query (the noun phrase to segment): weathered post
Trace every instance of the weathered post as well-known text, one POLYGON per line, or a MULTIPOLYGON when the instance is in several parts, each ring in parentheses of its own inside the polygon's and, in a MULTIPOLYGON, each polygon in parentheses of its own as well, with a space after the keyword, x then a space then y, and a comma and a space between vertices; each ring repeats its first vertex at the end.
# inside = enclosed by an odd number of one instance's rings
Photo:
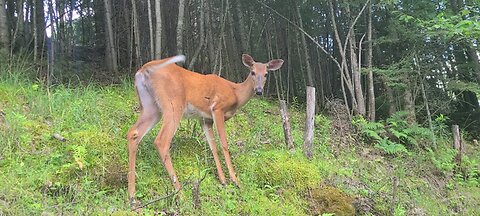
POLYGON ((285 100, 280 100, 280 109, 282 120, 284 132, 285 139, 287 147, 289 150, 293 150, 294 148, 293 139, 291 133, 291 129, 290 125, 288 112, 287 105, 285 100))
POLYGON ((312 159, 313 155, 313 145, 314 127, 315 105, 316 104, 315 99, 315 88, 310 86, 307 86, 307 102, 306 121, 304 138, 303 151, 305 155, 308 159, 312 159))
POLYGON ((457 151, 457 154, 455 158, 457 165, 460 167, 463 154, 464 148, 463 142, 462 142, 460 133, 458 125, 452 125, 453 141, 454 141, 453 144, 454 149, 457 151))

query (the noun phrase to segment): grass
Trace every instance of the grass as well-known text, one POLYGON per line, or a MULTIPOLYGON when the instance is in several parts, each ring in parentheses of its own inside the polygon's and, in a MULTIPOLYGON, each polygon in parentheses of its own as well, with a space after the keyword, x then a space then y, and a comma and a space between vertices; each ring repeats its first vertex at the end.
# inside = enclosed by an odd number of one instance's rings
MULTIPOLYGON (((336 147, 330 141, 330 119, 320 114, 316 118, 315 157, 309 162, 301 153, 304 114, 295 107, 290 111, 296 151, 290 153, 285 147, 277 103, 263 99, 253 99, 227 123, 228 138, 234 165, 242 185, 239 189, 230 184, 222 187, 217 179, 212 156, 197 122, 193 120, 184 120, 173 141, 171 151, 174 165, 181 183, 186 184, 178 202, 172 197, 158 201, 142 209, 143 214, 176 213, 187 215, 300 215, 333 213, 337 215, 351 215, 353 207, 358 215, 409 215, 413 214, 444 215, 456 214, 467 215, 479 215, 480 183, 478 171, 479 147, 469 146, 464 173, 456 173, 447 138, 437 151, 412 150, 412 154, 398 157, 386 156, 373 147, 363 144, 353 143, 338 153, 331 150, 336 147), (199 194, 200 207, 194 208, 192 183, 201 180, 199 194)), ((132 214, 127 202, 126 179, 128 157, 125 134, 138 115, 137 104, 131 82, 127 80, 118 85, 103 86, 97 85, 83 85, 79 86, 57 85, 50 88, 15 73, 2 76, 0 82, 0 215, 57 214, 132 214), (58 133, 67 139, 65 143, 51 137, 58 133)), ((172 192, 173 188, 152 144, 158 125, 144 139, 139 148, 137 163, 137 197, 144 203, 172 192)))

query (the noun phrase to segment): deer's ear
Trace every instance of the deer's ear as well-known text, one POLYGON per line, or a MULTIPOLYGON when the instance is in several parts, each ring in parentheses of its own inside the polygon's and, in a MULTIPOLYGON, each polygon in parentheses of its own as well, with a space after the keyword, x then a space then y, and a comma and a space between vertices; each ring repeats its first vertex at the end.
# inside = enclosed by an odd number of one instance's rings
POLYGON ((281 59, 276 59, 269 61, 267 64, 267 70, 268 70, 272 71, 277 70, 283 65, 284 61, 281 59))
POLYGON ((242 56, 242 60, 243 64, 247 67, 252 67, 255 62, 251 56, 247 54, 243 54, 242 56))

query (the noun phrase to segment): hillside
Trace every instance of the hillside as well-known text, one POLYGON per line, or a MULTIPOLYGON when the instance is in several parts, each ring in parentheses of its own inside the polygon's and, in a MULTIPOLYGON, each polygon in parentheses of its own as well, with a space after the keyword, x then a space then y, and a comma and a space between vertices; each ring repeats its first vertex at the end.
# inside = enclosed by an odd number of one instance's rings
MULTIPOLYGON (((217 215, 354 215, 479 215, 480 203, 479 146, 467 145, 462 172, 455 171, 454 155, 447 129, 443 137, 438 137, 437 150, 428 150, 431 142, 427 140, 419 140, 419 145, 406 146, 407 152, 388 154, 383 150, 363 141, 361 133, 353 130, 348 134, 334 134, 331 126, 336 116, 317 115, 316 119, 314 160, 308 161, 301 152, 304 116, 301 106, 295 103, 290 107, 291 121, 296 150, 290 153, 286 148, 283 139, 283 131, 277 102, 256 98, 249 102, 227 125, 228 138, 233 161, 242 186, 236 189, 231 183, 223 188, 217 179, 212 156, 198 123, 193 120, 184 120, 174 139, 171 150, 174 167, 184 188, 178 200, 175 194, 164 199, 160 199, 144 207, 141 212, 146 214, 217 215)), ((126 132, 138 115, 138 108, 131 82, 126 80, 120 85, 102 86, 98 85, 76 86, 60 85, 49 88, 21 77, 10 76, 0 81, 0 215, 114 214, 121 215, 131 213, 127 200, 126 185, 127 163, 126 132), (51 136, 57 134, 65 138, 64 142, 51 136)), ((143 204, 172 193, 173 189, 152 142, 158 126, 141 142, 137 162, 137 196, 143 204)))

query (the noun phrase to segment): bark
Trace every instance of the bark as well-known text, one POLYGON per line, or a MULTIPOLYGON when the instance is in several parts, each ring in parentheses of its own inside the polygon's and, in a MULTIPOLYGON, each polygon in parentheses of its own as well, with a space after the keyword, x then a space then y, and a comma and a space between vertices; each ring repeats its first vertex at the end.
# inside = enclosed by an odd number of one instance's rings
POLYGON ((161 0, 155 0, 155 8, 156 16, 155 14, 156 21, 155 40, 155 59, 161 59, 162 55, 161 53, 162 51, 162 21, 161 4, 161 0))
POLYGON ((44 18, 45 16, 44 11, 43 0, 34 0, 34 30, 33 28, 34 34, 34 57, 35 61, 37 61, 43 58, 43 54, 45 42, 45 22, 44 18))
POLYGON ((215 51, 214 46, 213 33, 212 28, 213 30, 213 26, 211 23, 211 8, 210 1, 206 1, 206 9, 205 14, 206 18, 205 21, 207 33, 206 37, 207 41, 208 58, 209 62, 209 67, 210 69, 214 67, 215 51))
POLYGON ((404 101, 405 109, 408 113, 407 121, 410 123, 415 123, 416 121, 415 106, 411 90, 409 89, 405 89, 404 97, 404 101))
POLYGON ((104 0, 105 12, 105 23, 106 35, 105 33, 106 38, 107 50, 106 49, 107 61, 107 66, 110 71, 116 73, 118 72, 117 55, 114 44, 114 37, 112 21, 112 12, 111 1, 109 0, 104 0))
POLYGON ((188 69, 191 70, 192 70, 195 63, 200 52, 203 48, 205 40, 205 30, 204 26, 205 14, 205 9, 204 4, 205 6, 205 0, 201 0, 200 14, 200 18, 199 23, 200 21, 200 27, 199 44, 196 49, 194 54, 189 64, 188 69))
MULTIPOLYGON (((305 60, 306 67, 307 71, 307 85, 314 87, 313 72, 310 62, 311 60, 307 43, 306 44, 306 39, 304 34, 300 34, 301 42, 302 42, 305 60)), ((303 23, 300 11, 300 6, 295 4, 297 18, 298 20, 299 27, 303 29, 303 23)))
POLYGON ((185 1, 187 0, 179 0, 178 16, 177 21, 177 27, 176 31, 177 35, 176 37, 177 41, 177 54, 183 54, 184 50, 183 49, 183 29, 184 21, 185 5, 185 1))
POLYGON ((294 149, 293 138, 291 134, 291 129, 289 119, 288 109, 285 100, 280 100, 280 109, 282 120, 284 132, 285 139, 286 145, 288 149, 292 150, 294 149))
POLYGON ((247 34, 247 29, 245 25, 245 21, 244 21, 242 8, 241 4, 242 0, 236 0, 235 5, 238 18, 240 32, 240 36, 242 48, 242 53, 249 53, 250 51, 248 39, 247 34))
MULTIPOLYGON (((421 87, 422 95, 425 106, 426 111, 427 115, 427 119, 429 124, 429 129, 431 130, 432 134, 432 142, 435 149, 436 149, 436 135, 435 137, 433 126, 431 114, 429 106, 428 100, 425 89, 424 84, 424 80, 422 76, 420 82, 421 87)), ((421 76, 420 72, 417 70, 418 75, 421 76)))
POLYGON ((126 39, 127 42, 125 46, 126 48, 126 60, 128 67, 128 71, 131 71, 132 69, 132 55, 133 57, 132 48, 132 33, 131 22, 130 15, 129 17, 130 12, 128 9, 128 0, 123 0, 123 15, 125 26, 126 31, 125 35, 126 39))
POLYGON ((150 51, 150 60, 154 59, 154 52, 155 52, 154 48, 154 44, 153 27, 152 12, 151 5, 151 1, 149 0, 147 0, 147 7, 148 15, 149 33, 150 51))
POLYGON ((315 88, 310 86, 307 86, 307 104, 306 121, 304 138, 303 151, 305 155, 308 159, 312 159, 313 155, 313 144, 314 128, 315 106, 315 88))
POLYGON ((0 52, 4 53, 8 53, 9 47, 8 49, 9 41, 8 36, 7 17, 7 13, 5 7, 5 0, 0 0, 0 52))
POLYGON ((140 67, 140 66, 142 63, 142 59, 140 47, 140 32, 138 16, 137 9, 136 1, 135 0, 131 0, 132 8, 132 19, 133 23, 132 27, 133 31, 134 41, 135 56, 136 58, 135 62, 136 64, 136 68, 140 67))
POLYGON ((17 3, 17 10, 16 8, 17 19, 16 24, 15 31, 12 38, 11 43, 11 52, 13 52, 14 47, 16 43, 20 45, 23 45, 25 42, 24 38, 25 34, 24 27, 24 10, 23 5, 24 1, 23 0, 19 0, 17 3))
POLYGON ((375 121, 376 116, 375 95, 374 88, 373 73, 372 69, 373 65, 373 51, 372 30, 372 7, 371 3, 369 3, 368 12, 368 17, 367 38, 368 46, 367 57, 368 77, 367 76, 368 82, 368 119, 371 121, 375 121))
POLYGON ((458 125, 452 125, 453 141, 453 146, 454 148, 457 152, 455 159, 458 166, 460 167, 462 160, 464 150, 464 146, 462 141, 460 132, 459 127, 458 125))
POLYGON ((395 113, 397 112, 396 105, 394 98, 394 92, 392 88, 384 81, 384 85, 387 96, 386 96, 389 103, 389 108, 388 112, 389 116, 391 116, 395 113))
POLYGON ((353 110, 357 109, 357 103, 355 95, 355 92, 352 85, 352 80, 349 74, 348 68, 346 60, 347 60, 346 56, 345 51, 343 48, 342 50, 343 44, 340 38, 336 22, 335 13, 333 6, 332 0, 328 0, 330 12, 331 17, 332 25, 334 32, 335 40, 337 43, 338 50, 340 54, 341 58, 341 66, 339 66, 338 65, 340 74, 341 74, 342 92, 344 96, 345 103, 344 103, 347 109, 348 110, 349 110, 348 105, 348 103, 344 86, 346 85, 347 88, 351 98, 353 110))
MULTIPOLYGON (((351 32, 349 35, 350 63, 351 61, 352 79, 353 77, 355 95, 357 104, 357 111, 359 115, 365 116, 366 112, 365 107, 365 102, 362 90, 363 90, 361 82, 361 75, 359 69, 360 65, 361 66, 356 53, 356 48, 357 50, 356 44, 355 31, 353 27, 352 26, 351 32)), ((346 12, 348 17, 352 20, 350 24, 353 26, 353 18, 351 13, 349 3, 346 7, 346 12)))

